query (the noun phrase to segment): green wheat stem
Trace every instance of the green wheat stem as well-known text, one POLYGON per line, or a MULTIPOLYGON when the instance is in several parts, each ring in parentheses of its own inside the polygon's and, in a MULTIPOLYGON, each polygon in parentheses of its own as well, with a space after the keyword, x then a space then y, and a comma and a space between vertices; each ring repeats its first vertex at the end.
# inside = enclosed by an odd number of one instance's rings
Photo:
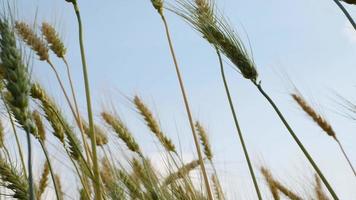
POLYGON ((30 133, 27 129, 26 132, 26 138, 27 142, 28 158, 28 174, 29 190, 30 200, 35 200, 34 184, 33 179, 32 166, 32 152, 31 135, 30 133))
POLYGON ((261 83, 257 83, 254 81, 252 81, 262 95, 263 95, 273 108, 293 138, 314 169, 321 179, 332 196, 334 200, 339 200, 338 196, 336 194, 331 186, 317 165, 302 143, 294 132, 279 109, 274 102, 269 96, 263 89, 261 85, 261 83))
POLYGON ((78 119, 78 123, 81 134, 86 155, 88 160, 92 158, 89 157, 90 153, 89 155, 88 145, 85 139, 83 126, 82 119, 81 119, 78 105, 74 89, 74 85, 72 79, 72 77, 70 71, 69 65, 65 57, 62 57, 63 62, 65 63, 67 75, 69 82, 73 99, 74 103, 74 106, 77 114, 76 118, 78 119))
POLYGON ((44 143, 42 140, 38 139, 39 142, 44 153, 45 157, 46 158, 50 173, 53 183, 54 189, 55 189, 55 193, 57 198, 57 200, 60 200, 60 197, 56 181, 55 182, 55 177, 52 167, 49 156, 48 152, 44 143))
POLYGON ((79 31, 79 39, 81 55, 83 71, 83 74, 85 87, 87 106, 88 118, 89 124, 89 128, 91 143, 92 152, 93 168, 95 181, 94 182, 95 199, 97 200, 101 200, 102 198, 100 183, 100 176, 97 156, 96 143, 96 135, 94 131, 93 113, 92 112, 91 101, 90 90, 89 81, 86 62, 84 45, 83 40, 83 30, 80 12, 76 0, 71 3, 73 4, 78 23, 79 31))
POLYGON ((333 0, 341 10, 347 18, 355 30, 356 30, 356 24, 352 17, 351 16, 339 0, 333 0))
POLYGON ((221 71, 221 75, 223 80, 224 86, 229 104, 230 108, 237 131, 240 141, 241 144, 244 152, 245 158, 247 162, 251 177, 252 177, 253 183, 259 200, 262 200, 261 192, 260 192, 258 184, 253 168, 248 152, 243 136, 238 120, 236 112, 233 103, 228 84, 226 79, 224 67, 220 52, 216 47, 216 52, 218 56, 221 71))
POLYGON ((5 108, 9 118, 11 126, 13 130, 15 137, 16 144, 19 152, 21 164, 22 164, 23 172, 26 178, 27 178, 26 166, 25 163, 22 149, 20 143, 16 128, 10 110, 4 97, 3 91, 2 93, 1 91, 1 96, 2 100, 4 103, 5 108))
MULTIPOLYGON (((80 130, 81 136, 84 144, 86 144, 85 141, 84 133, 82 124, 79 114, 80 116, 76 102, 75 105, 75 109, 73 106, 68 94, 67 93, 64 86, 63 81, 62 81, 58 72, 55 67, 51 61, 47 60, 47 62, 50 66, 54 73, 62 91, 68 104, 73 115, 80 130)), ((86 155, 88 160, 90 159, 88 150, 84 147, 86 155)), ((70 83, 71 84, 72 84, 71 80, 70 83)), ((74 100, 76 100, 74 96, 74 100)))
POLYGON ((347 161, 354 175, 356 176, 356 171, 353 165, 352 164, 352 163, 347 155, 347 154, 340 141, 335 137, 334 139, 335 139, 338 145, 342 152, 342 153, 347 161))
POLYGON ((188 101, 180 71, 173 47, 173 43, 170 36, 168 24, 162 12, 158 12, 161 16, 165 29, 167 38, 169 45, 170 50, 174 63, 180 87, 184 102, 190 125, 195 145, 198 156, 199 161, 203 176, 206 188, 208 194, 208 198, 209 200, 213 200, 213 195, 210 187, 209 180, 206 169, 204 163, 200 146, 197 135, 195 131, 194 123, 193 120, 188 101))

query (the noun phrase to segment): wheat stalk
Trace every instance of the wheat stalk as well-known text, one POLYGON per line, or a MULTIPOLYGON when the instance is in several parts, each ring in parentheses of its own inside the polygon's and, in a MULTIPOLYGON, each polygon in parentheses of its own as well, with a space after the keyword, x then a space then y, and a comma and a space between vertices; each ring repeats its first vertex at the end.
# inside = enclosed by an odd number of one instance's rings
POLYGON ((333 0, 335 3, 340 9, 346 17, 351 24, 352 26, 355 30, 356 32, 356 24, 352 17, 346 9, 341 3, 340 1, 343 1, 349 4, 353 4, 356 5, 356 1, 354 0, 333 0))
POLYGON ((171 38, 168 24, 164 14, 163 13, 163 0, 151 0, 155 9, 157 10, 162 20, 165 30, 167 39, 174 64, 176 73, 184 103, 189 122, 190 128, 191 128, 192 134, 198 157, 200 161, 200 166, 203 176, 205 185, 209 200, 213 200, 213 195, 210 186, 209 179, 203 159, 203 158, 200 146, 198 139, 198 137, 195 131, 194 122, 189 103, 184 84, 178 63, 175 53, 172 40, 171 38))
POLYGON ((96 200, 101 200, 102 198, 102 194, 100 184, 100 177, 96 146, 96 135, 94 129, 94 123, 92 109, 90 90, 89 79, 86 60, 85 55, 85 51, 83 39, 83 29, 81 17, 79 9, 77 2, 77 0, 65 0, 68 2, 72 4, 77 18, 79 30, 79 42, 81 55, 83 74, 84 83, 85 87, 86 98, 87 104, 87 108, 89 123, 89 127, 91 138, 92 161, 93 165, 94 177, 95 177, 94 184, 95 196, 96 200))
MULTIPOLYGON (((97 146, 101 146, 105 145, 109 142, 107 137, 103 129, 98 126, 99 125, 94 124, 94 128, 96 135, 96 144, 97 146)), ((85 134, 90 138, 90 133, 88 123, 81 119, 81 121, 83 125, 83 129, 85 134)))

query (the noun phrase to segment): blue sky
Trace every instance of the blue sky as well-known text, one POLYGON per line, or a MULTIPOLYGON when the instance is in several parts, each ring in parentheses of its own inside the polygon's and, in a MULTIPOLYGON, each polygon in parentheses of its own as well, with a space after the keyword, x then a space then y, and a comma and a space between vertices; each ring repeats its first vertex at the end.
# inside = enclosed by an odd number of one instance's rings
MULTIPOLYGON (((216 0, 216 5, 229 20, 241 37, 246 42, 248 36, 261 79, 264 87, 277 103, 342 199, 356 199, 356 182, 334 141, 328 137, 301 112, 289 96, 293 89, 290 79, 302 92, 330 121, 351 157, 352 162, 356 165, 356 132, 355 122, 338 115, 335 111, 342 111, 334 101, 333 89, 351 100, 354 99, 356 66, 356 34, 332 0, 302 0, 296 1, 274 0, 267 1, 257 0, 246 1, 238 0, 216 0)), ((83 17, 85 32, 85 41, 94 102, 94 109, 98 116, 102 108, 109 108, 113 103, 146 150, 154 155, 156 150, 154 142, 133 109, 123 95, 131 96, 138 94, 148 103, 158 116, 165 132, 176 141, 181 141, 183 153, 189 157, 195 152, 175 73, 160 17, 153 8, 149 0, 107 0, 103 1, 87 0, 79 2, 83 17)), ((166 12, 167 17, 179 61, 189 96, 194 118, 201 121, 209 131, 217 165, 227 191, 232 199, 239 197, 246 199, 254 199, 252 185, 232 121, 222 84, 217 60, 214 50, 188 25, 172 13, 166 12)), ((232 69, 232 65, 225 59, 229 81, 245 138, 256 167, 266 163, 277 176, 292 186, 304 183, 306 177, 311 177, 313 171, 271 108, 249 81, 244 79, 232 69)), ((68 59, 71 64, 81 105, 81 111, 85 111, 79 52, 77 40, 77 29, 72 7, 63 0, 16 0, 20 19, 32 23, 38 10, 37 21, 47 21, 58 27, 68 49, 68 59)), ((58 101, 61 105, 66 105, 48 66, 34 61, 34 79, 40 80, 58 101)), ((356 17, 356 7, 346 6, 351 14, 356 17)), ((262 178, 259 174, 260 185, 264 183, 262 178)))

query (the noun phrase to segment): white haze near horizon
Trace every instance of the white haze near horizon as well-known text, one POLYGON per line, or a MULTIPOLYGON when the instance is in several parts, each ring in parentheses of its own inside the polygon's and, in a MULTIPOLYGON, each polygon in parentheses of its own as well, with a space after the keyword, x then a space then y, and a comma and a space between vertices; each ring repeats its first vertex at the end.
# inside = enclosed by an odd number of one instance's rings
MULTIPOLYGON (((234 0, 216 0, 216 5, 229 20, 245 42, 250 40, 253 53, 263 85, 280 107, 294 129, 321 168, 341 199, 356 199, 356 181, 334 141, 328 137, 301 112, 289 96, 293 89, 292 81, 313 104, 324 114, 334 127, 351 158, 352 162, 356 165, 356 123, 337 114, 343 111, 336 101, 335 91, 351 100, 355 99, 356 49, 356 34, 340 11, 332 1, 312 0, 287 1, 283 0, 254 0, 250 1, 234 0)), ((182 153, 187 160, 192 159, 195 152, 174 69, 161 21, 149 0, 81 0, 80 4, 85 30, 85 42, 94 104, 97 120, 103 107, 109 109, 114 105, 147 153, 153 157, 158 168, 164 168, 158 162, 160 157, 154 140, 126 98, 138 94, 146 101, 157 115, 165 132, 182 148, 182 153)), ((233 124, 220 77, 217 59, 214 50, 194 31, 178 17, 167 11, 167 17, 189 96, 194 118, 202 122, 208 129, 218 171, 229 199, 256 199, 249 174, 233 124)), ((256 171, 262 164, 270 167, 275 176, 302 192, 310 187, 309 181, 313 181, 313 170, 271 108, 249 81, 244 80, 232 67, 229 61, 225 59, 230 84, 241 125, 256 171)), ((82 112, 86 111, 77 36, 76 20, 71 6, 63 0, 15 0, 19 18, 28 22, 33 22, 36 16, 37 22, 47 21, 55 25, 60 31, 68 48, 68 59, 71 64, 82 112)), ((65 106, 65 101, 48 66, 35 60, 33 78, 41 81, 61 105, 65 106)), ((73 185, 72 176, 61 163, 65 158, 58 153, 57 147, 50 145, 51 152, 57 152, 53 158, 57 170, 61 172, 64 188, 69 194, 74 193, 79 186, 73 185)), ((356 7, 346 6, 351 14, 356 17, 356 7)), ((43 157, 36 155, 34 163, 43 163, 43 157)), ((65 75, 63 65, 52 56, 55 62, 65 75)), ((263 177, 258 173, 259 185, 264 185, 263 177)), ((42 169, 38 168, 34 171, 38 175, 42 169)), ((263 187, 264 193, 268 193, 267 188, 263 187)))

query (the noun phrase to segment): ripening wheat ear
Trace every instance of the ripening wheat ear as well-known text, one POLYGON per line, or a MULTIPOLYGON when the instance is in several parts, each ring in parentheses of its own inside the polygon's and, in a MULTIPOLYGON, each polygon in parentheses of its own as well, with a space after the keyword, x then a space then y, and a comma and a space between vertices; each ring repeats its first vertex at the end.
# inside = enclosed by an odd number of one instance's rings
POLYGON ((195 169, 199 166, 199 160, 193 160, 195 161, 191 161, 191 162, 184 165, 175 172, 174 173, 170 173, 169 176, 164 179, 163 185, 168 185, 172 183, 178 179, 184 178, 189 175, 189 173, 195 169))
POLYGON ((258 77, 258 74, 254 63, 247 52, 243 44, 235 32, 224 18, 224 17, 217 15, 214 9, 212 1, 208 0, 196 0, 194 4, 187 0, 178 1, 179 6, 173 9, 175 13, 182 17, 195 29, 202 34, 203 38, 204 38, 215 48, 216 48, 226 56, 230 60, 246 79, 249 79, 253 81, 256 81, 258 77))
POLYGON ((332 127, 327 121, 324 117, 317 113, 315 109, 307 103, 307 102, 302 96, 297 94, 298 93, 295 93, 291 94, 292 97, 301 108, 327 135, 331 137, 336 141, 338 145, 349 165, 355 176, 356 176, 356 171, 351 162, 339 139, 337 137, 335 132, 332 127))
POLYGON ((61 180, 59 175, 56 174, 55 177, 55 181, 57 185, 59 191, 59 195, 60 194, 58 198, 60 198, 57 200, 64 200, 64 194, 62 188, 61 180))
POLYGON ((59 36, 59 35, 56 31, 53 26, 48 23, 44 22, 43 21, 41 28, 42 34, 45 38, 51 50, 60 58, 64 58, 64 57, 66 53, 66 49, 62 41, 59 36))
POLYGON ((116 169, 113 169, 108 160, 104 159, 102 163, 103 163, 101 171, 101 176, 103 183, 104 186, 108 196, 112 199, 122 199, 124 195, 124 191, 122 187, 118 182, 116 179, 115 172, 116 169))
POLYGON ((0 158, 0 176, 2 181, 2 185, 6 188, 12 191, 13 193, 11 196, 16 199, 23 200, 28 200, 29 198, 28 192, 29 188, 26 179, 23 175, 16 171, 16 170, 12 165, 8 163, 1 157, 0 158))
POLYGON ((105 112, 105 111, 101 113, 101 115, 104 120, 114 131, 121 140, 125 143, 129 150, 136 153, 140 155, 143 155, 138 144, 132 135, 132 134, 128 129, 126 126, 119 117, 116 117, 108 112, 105 112))
POLYGON ((46 139, 46 134, 45 127, 42 120, 40 113, 36 110, 32 112, 32 116, 36 125, 36 126, 38 130, 38 135, 40 140, 45 141, 46 139))
POLYGON ((48 184, 48 178, 50 170, 49 169, 48 163, 46 160, 45 162, 41 176, 41 177, 38 184, 37 195, 35 196, 39 199, 41 199, 41 197, 44 193, 46 188, 47 188, 48 184))
POLYGON ((316 199, 319 200, 329 200, 328 196, 327 196, 323 190, 323 188, 319 177, 317 176, 319 175, 315 175, 315 183, 314 190, 316 195, 316 199))
POLYGON ((65 133, 65 131, 61 123, 58 119, 56 115, 56 111, 55 110, 57 109, 54 102, 53 101, 47 94, 43 88, 37 83, 36 83, 32 85, 31 90, 31 97, 40 101, 42 106, 40 107, 43 109, 46 118, 51 125, 53 129, 53 135, 59 139, 62 143, 64 143, 65 133))
POLYGON ((294 192, 288 188, 286 187, 273 177, 269 169, 265 168, 266 167, 261 167, 261 172, 265 178, 268 185, 273 195, 274 199, 279 200, 280 198, 278 192, 280 192, 289 198, 295 200, 302 200, 302 198, 300 197, 294 192))
MULTIPOLYGON (((102 128, 95 124, 94 127, 94 128, 96 135, 96 145, 98 146, 102 146, 107 144, 108 143, 108 139, 105 132, 102 128)), ((84 132, 89 139, 90 137, 89 127, 87 122, 86 122, 82 117, 80 121, 82 122, 84 132)))
POLYGON ((213 156, 210 143, 206 131, 202 125, 197 121, 195 124, 195 126, 197 130, 198 135, 200 136, 200 140, 204 148, 204 152, 207 159, 211 161, 213 157, 213 156))
POLYGON ((304 98, 296 93, 294 93, 290 95, 292 96, 292 97, 295 101, 301 108, 304 112, 305 111, 308 115, 327 135, 335 139, 336 139, 336 134, 331 125, 319 114, 306 102, 304 98))
POLYGON ((5 146, 5 133, 2 121, 0 119, 0 148, 4 148, 5 146))
POLYGON ((48 51, 48 47, 47 46, 42 39, 38 37, 35 33, 30 27, 29 25, 24 22, 20 22, 18 20, 15 24, 15 28, 16 28, 18 34, 21 38, 32 50, 36 52, 36 53, 39 57, 39 59, 44 61, 49 59, 48 51))
POLYGON ((217 200, 223 200, 225 199, 225 195, 223 191, 222 187, 218 178, 216 174, 213 174, 212 177, 212 179, 214 191, 215 196, 217 200))
POLYGON ((142 101, 138 96, 135 96, 133 101, 137 109, 144 119, 146 123, 146 125, 150 128, 151 132, 155 135, 162 145, 167 151, 176 152, 176 149, 172 141, 166 136, 164 134, 155 118, 154 118, 152 113, 149 109, 142 101))

